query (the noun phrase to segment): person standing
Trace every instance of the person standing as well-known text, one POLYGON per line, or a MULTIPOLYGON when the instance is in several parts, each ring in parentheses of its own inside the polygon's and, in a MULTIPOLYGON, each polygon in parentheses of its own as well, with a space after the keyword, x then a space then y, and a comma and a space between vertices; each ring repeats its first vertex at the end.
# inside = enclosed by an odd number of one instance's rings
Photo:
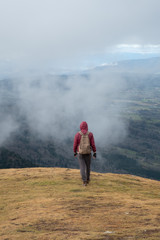
POLYGON ((93 158, 96 158, 96 148, 93 133, 89 132, 88 130, 88 126, 87 122, 83 121, 80 125, 80 131, 76 133, 75 137, 74 138, 74 142, 73 146, 74 156, 76 157, 78 153, 78 157, 80 168, 80 172, 84 186, 88 186, 86 185, 89 184, 90 178, 90 174, 91 156, 91 149, 93 152, 93 158))

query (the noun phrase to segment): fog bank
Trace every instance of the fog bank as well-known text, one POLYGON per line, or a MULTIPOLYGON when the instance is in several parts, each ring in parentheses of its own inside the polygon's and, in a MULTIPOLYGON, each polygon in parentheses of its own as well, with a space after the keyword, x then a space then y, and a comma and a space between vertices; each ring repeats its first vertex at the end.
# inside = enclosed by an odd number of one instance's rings
POLYGON ((126 134, 126 129, 124 121, 122 118, 122 110, 124 106, 122 104, 118 99, 123 93, 125 85, 125 81, 117 75, 103 71, 92 72, 94 73, 79 75, 66 75, 60 76, 48 75, 41 77, 29 76, 25 78, 18 78, 14 80, 12 89, 6 91, 6 96, 8 103, 12 100, 8 97, 7 93, 11 91, 17 100, 13 103, 13 98, 12 103, 14 107, 8 118, 8 106, 5 107, 5 112, 3 109, 3 119, 1 119, 1 127, 3 130, 4 134, 1 134, 1 144, 8 138, 10 133, 14 132, 20 124, 20 118, 25 118, 27 123, 33 134, 44 140, 50 138, 56 141, 63 141, 69 139, 73 139, 76 132, 79 131, 79 126, 82 121, 87 121, 89 127, 89 131, 93 132, 97 143, 106 146, 121 141, 126 134))

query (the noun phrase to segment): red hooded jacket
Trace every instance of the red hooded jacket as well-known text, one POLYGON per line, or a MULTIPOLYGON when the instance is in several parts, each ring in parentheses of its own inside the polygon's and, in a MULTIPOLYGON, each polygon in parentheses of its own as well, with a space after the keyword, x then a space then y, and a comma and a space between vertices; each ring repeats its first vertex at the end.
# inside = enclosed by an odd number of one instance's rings
MULTIPOLYGON (((78 152, 78 149, 80 144, 81 136, 79 132, 75 135, 74 141, 73 148, 74 153, 78 152)), ((88 137, 89 135, 90 144, 92 148, 93 152, 96 152, 96 148, 94 138, 92 133, 90 131, 89 133, 88 137)), ((82 122, 80 125, 80 129, 83 134, 86 134, 88 131, 88 124, 86 122, 82 122)))

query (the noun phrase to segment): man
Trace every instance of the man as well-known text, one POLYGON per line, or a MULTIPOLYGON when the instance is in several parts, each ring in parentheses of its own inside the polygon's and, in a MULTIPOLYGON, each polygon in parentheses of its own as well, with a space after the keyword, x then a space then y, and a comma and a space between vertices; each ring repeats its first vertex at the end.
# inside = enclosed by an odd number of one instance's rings
POLYGON ((85 185, 86 187, 90 180, 90 174, 91 156, 91 150, 93 150, 93 157, 96 158, 96 148, 93 134, 90 132, 88 132, 88 125, 87 123, 83 121, 80 125, 80 131, 75 135, 73 147, 74 155, 76 157, 78 152, 78 158, 80 167, 80 171, 84 187, 85 185))

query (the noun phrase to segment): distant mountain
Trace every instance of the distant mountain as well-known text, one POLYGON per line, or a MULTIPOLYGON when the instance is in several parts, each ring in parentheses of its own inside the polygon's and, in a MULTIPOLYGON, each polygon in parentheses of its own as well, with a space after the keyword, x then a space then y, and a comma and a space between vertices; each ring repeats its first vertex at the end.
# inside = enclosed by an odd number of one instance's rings
POLYGON ((155 57, 153 58, 144 59, 130 60, 120 61, 115 63, 107 64, 107 63, 96 67, 90 70, 87 70, 88 72, 93 71, 105 70, 114 72, 129 73, 137 73, 150 74, 148 73, 160 74, 160 59, 159 57, 155 57))
POLYGON ((160 58, 158 57, 154 57, 156 58, 143 59, 135 60, 123 61, 118 63, 118 67, 124 69, 125 71, 142 73, 160 73, 160 58))

